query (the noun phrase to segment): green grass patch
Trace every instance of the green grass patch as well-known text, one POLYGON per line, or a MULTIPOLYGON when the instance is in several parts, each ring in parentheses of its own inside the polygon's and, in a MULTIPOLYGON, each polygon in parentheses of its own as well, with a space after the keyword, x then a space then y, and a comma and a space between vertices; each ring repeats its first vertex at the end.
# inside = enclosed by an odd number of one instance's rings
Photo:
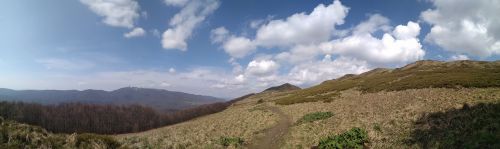
POLYGON ((352 129, 344 133, 327 137, 320 140, 318 145, 317 148, 322 149, 342 149, 346 148, 351 149, 361 149, 364 147, 364 143, 368 143, 368 136, 367 131, 360 128, 352 128, 352 129))
POLYGON ((334 80, 326 81, 319 85, 309 88, 293 92, 288 96, 280 98, 276 100, 276 104, 286 105, 307 102, 326 101, 334 99, 336 96, 325 96, 326 93, 338 92, 349 89, 356 89, 364 92, 395 91, 410 89, 433 88, 461 88, 459 87, 473 88, 500 87, 500 61, 494 62, 469 61, 447 62, 436 62, 421 61, 408 65, 404 67, 391 70, 387 69, 377 69, 358 75, 352 75, 334 80))
POLYGON ((222 146, 234 146, 239 147, 243 145, 244 141, 242 138, 238 137, 227 137, 223 136, 225 137, 220 137, 219 142, 222 146))
POLYGON ((329 118, 333 116, 334 114, 331 112, 313 112, 315 113, 310 113, 305 115, 300 119, 297 121, 297 124, 307 123, 320 120, 329 118))

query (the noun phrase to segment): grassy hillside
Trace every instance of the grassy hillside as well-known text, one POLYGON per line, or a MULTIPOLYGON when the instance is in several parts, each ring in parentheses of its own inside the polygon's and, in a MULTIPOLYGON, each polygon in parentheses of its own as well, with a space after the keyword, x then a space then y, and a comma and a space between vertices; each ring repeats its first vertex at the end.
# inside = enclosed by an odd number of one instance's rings
POLYGON ((74 134, 70 135, 64 134, 54 134, 47 131, 41 127, 18 123, 13 121, 7 121, 0 117, 0 148, 12 149, 17 148, 33 149, 37 148, 48 149, 55 149, 78 148, 84 149, 91 148, 111 149, 124 148, 121 144, 113 138, 108 136, 92 134, 74 134))
POLYGON ((439 144, 450 144, 454 146, 463 146, 472 144, 471 147, 481 147, 499 145, 494 140, 498 140, 500 121, 499 111, 500 99, 500 88, 463 88, 459 89, 439 88, 427 89, 410 89, 401 91, 365 93, 355 90, 348 90, 340 91, 333 101, 328 103, 320 102, 310 102, 287 105, 277 105, 273 102, 290 93, 259 93, 238 102, 224 111, 182 123, 145 132, 117 136, 117 139, 132 148, 143 148, 147 147, 158 148, 254 148, 255 144, 263 143, 261 138, 265 138, 274 127, 280 126, 280 119, 284 118, 289 122, 288 129, 281 129, 279 137, 274 137, 272 141, 277 143, 280 148, 309 148, 316 146, 320 148, 327 143, 339 143, 345 146, 350 146, 344 143, 363 142, 357 146, 365 146, 371 148, 442 148, 439 144), (362 140, 350 140, 344 137, 351 135, 353 128, 359 128, 367 132, 362 134, 362 140), (239 140, 226 146, 223 144, 229 144, 220 140, 239 140), (270 108, 276 108, 286 116, 282 116, 270 108))
POLYGON ((440 61, 418 61, 401 68, 393 69, 375 69, 359 75, 347 75, 338 79, 326 81, 319 85, 292 93, 292 94, 276 101, 277 104, 290 104, 313 101, 324 100, 328 101, 337 96, 339 91, 355 88, 355 89, 366 92, 391 91, 396 91, 409 89, 432 88, 457 88, 461 87, 470 88, 475 87, 479 88, 490 87, 500 87, 500 61, 492 62, 470 61, 438 62, 440 61))
POLYGON ((280 92, 264 92, 248 96, 232 105, 225 111, 175 125, 145 132, 115 136, 123 143, 133 148, 258 148, 264 146, 280 146, 278 148, 329 148, 333 147, 394 148, 498 148, 500 136, 500 66, 499 62, 480 62, 466 61, 448 62, 421 61, 396 69, 378 69, 359 75, 347 75, 336 80, 327 81, 317 86, 308 89, 280 92))

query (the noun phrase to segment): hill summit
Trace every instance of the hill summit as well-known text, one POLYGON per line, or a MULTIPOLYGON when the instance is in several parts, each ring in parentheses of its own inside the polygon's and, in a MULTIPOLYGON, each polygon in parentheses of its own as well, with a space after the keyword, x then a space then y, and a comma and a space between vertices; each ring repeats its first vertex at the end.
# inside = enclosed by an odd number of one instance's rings
POLYGON ((296 86, 289 83, 287 83, 277 86, 271 87, 263 91, 264 92, 279 91, 277 92, 285 91, 300 90, 301 88, 296 86))

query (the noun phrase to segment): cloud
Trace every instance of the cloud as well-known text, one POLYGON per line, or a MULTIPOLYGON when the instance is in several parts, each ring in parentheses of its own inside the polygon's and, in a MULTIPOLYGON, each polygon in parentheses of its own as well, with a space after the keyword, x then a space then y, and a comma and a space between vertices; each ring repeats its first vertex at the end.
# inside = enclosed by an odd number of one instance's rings
POLYGON ((246 69, 246 73, 247 73, 252 76, 258 76, 260 77, 269 76, 276 73, 279 67, 279 66, 275 61, 271 60, 267 60, 263 59, 264 60, 254 60, 250 62, 249 63, 246 69))
POLYGON ((354 34, 358 35, 359 34, 371 34, 375 32, 380 30, 384 31, 388 31, 392 28, 389 25, 390 20, 387 18, 379 14, 372 14, 367 21, 364 21, 359 24, 354 28, 353 33, 354 34))
POLYGON ((172 85, 166 82, 161 82, 160 85, 162 87, 169 87, 172 85))
POLYGON ((315 60, 316 57, 319 53, 320 55, 320 48, 316 45, 310 45, 306 46, 302 45, 298 45, 290 49, 290 51, 283 52, 276 55, 276 59, 282 62, 290 63, 293 64, 297 64, 313 60, 315 60))
POLYGON ((256 30, 256 35, 255 39, 244 37, 229 35, 228 31, 224 28, 219 28, 212 30, 212 43, 221 43, 226 53, 236 58, 242 58, 248 55, 254 51, 259 47, 265 47, 269 48, 274 47, 278 47, 287 48, 294 47, 293 53, 287 52, 280 53, 279 59, 285 59, 291 57, 295 60, 300 61, 301 57, 291 54, 308 54, 306 58, 315 57, 304 49, 306 44, 308 46, 313 45, 328 41, 335 33, 335 25, 343 24, 349 8, 342 5, 340 1, 336 0, 333 3, 326 6, 322 4, 316 6, 311 13, 307 14, 305 12, 293 14, 285 19, 270 20, 274 17, 270 16, 265 20, 255 20, 250 23, 251 27, 254 28, 260 27, 256 30))
POLYGON ((238 84, 249 88, 249 86, 260 88, 287 82, 307 87, 329 79, 333 79, 349 73, 358 74, 376 67, 392 67, 423 59, 425 53, 418 37, 421 29, 419 24, 412 21, 401 25, 391 26, 389 19, 379 14, 372 14, 364 21, 352 28, 341 30, 336 30, 335 26, 343 24, 349 8, 342 5, 338 0, 329 5, 319 5, 310 13, 296 13, 284 19, 271 20, 263 22, 254 22, 256 33, 255 38, 237 36, 229 33, 226 28, 220 27, 213 30, 211 35, 212 43, 221 44, 223 49, 231 56, 230 62, 233 67, 233 75, 235 79, 213 86, 226 88, 235 87, 227 84, 238 84), (240 64, 236 61, 247 56, 253 53, 257 53, 256 58, 248 63, 247 67, 243 70, 240 64), (278 48, 283 51, 276 54, 266 54, 258 53, 258 48, 278 48), (289 71, 281 73, 280 68, 289 71))
POLYGON ((322 61, 318 61, 303 63, 292 68, 287 77, 287 81, 293 84, 302 85, 312 85, 317 84, 323 81, 333 79, 342 76, 346 74, 358 74, 369 70, 370 68, 366 61, 362 61, 354 59, 355 58, 340 57, 332 61, 330 55, 325 55, 322 61))
POLYGON ((452 55, 449 59, 449 61, 464 60, 469 60, 469 57, 465 55, 460 55, 462 54, 458 55, 452 55))
POLYGON ((70 60, 54 58, 49 58, 45 59, 42 59, 36 60, 36 62, 43 65, 46 69, 53 70, 82 70, 91 68, 95 66, 95 64, 91 62, 87 61, 77 60, 70 60))
POLYGON ((218 27, 218 28, 211 30, 210 38, 213 44, 214 43, 223 43, 226 39, 227 41, 227 39, 229 35, 229 31, 224 27, 218 27))
POLYGON ((305 14, 304 12, 295 14, 283 20, 272 20, 268 23, 263 25, 257 30, 255 42, 259 45, 267 47, 280 46, 289 46, 299 44, 311 44, 318 43, 329 40, 332 35, 332 33, 335 29, 333 26, 343 24, 349 8, 342 5, 340 1, 336 0, 331 4, 327 6, 322 4, 318 5, 310 14, 305 14))
MULTIPOLYGON (((419 40, 417 37, 420 31, 420 26, 416 23, 411 21, 404 25, 398 25, 394 31, 384 33, 381 39, 374 37, 369 30, 363 32, 355 32, 351 35, 344 38, 336 39, 328 43, 324 43, 320 46, 326 54, 337 54, 342 56, 351 57, 380 65, 395 64, 402 64, 422 59, 424 57, 425 53, 419 40)), ((367 22, 373 21, 371 18, 367 22)), ((364 22, 359 25, 365 24, 364 22)))
POLYGON ((138 37, 146 35, 146 32, 144 31, 145 30, 139 27, 138 27, 136 28, 135 28, 131 31, 129 33, 125 33, 124 36, 125 38, 129 38, 138 37))
POLYGON ((223 45, 225 52, 235 58, 242 58, 244 57, 255 50, 257 48, 256 47, 253 42, 249 39, 244 37, 230 37, 223 45))
POLYGON ((256 50, 257 47, 253 41, 245 37, 239 37, 232 35, 230 35, 229 31, 224 27, 218 27, 218 28, 211 30, 211 33, 210 38, 213 44, 218 43, 218 44, 222 44, 222 47, 226 53, 228 53, 231 57, 236 58, 242 58, 256 50))
POLYGON ((274 18, 274 16, 273 15, 269 15, 264 19, 258 19, 250 21, 249 26, 249 27, 253 29, 257 29, 263 24, 267 22, 268 22, 274 18))
POLYGON ((180 11, 170 20, 169 24, 171 27, 164 32, 162 38, 162 45, 164 49, 178 49, 182 51, 186 51, 188 46, 186 40, 189 39, 193 31, 199 24, 205 20, 207 16, 213 13, 219 6, 219 0, 193 0, 187 2, 180 11))
POLYGON ((189 0, 164 0, 164 1, 167 5, 181 7, 185 5, 189 0))
POLYGON ((500 19, 498 16, 498 10, 500 10, 500 1, 492 0, 478 0, 474 1, 466 0, 456 0, 452 1, 448 0, 431 0, 434 7, 421 13, 421 18, 426 22, 432 25, 430 33, 426 35, 425 40, 439 46, 445 50, 457 53, 464 53, 484 57, 500 54, 500 19))
POLYGON ((169 68, 168 72, 171 73, 176 73, 176 70, 173 68, 169 68))
POLYGON ((118 27, 133 28, 135 20, 140 17, 139 11, 140 9, 139 4, 134 0, 80 0, 80 2, 88 6, 90 10, 91 10, 98 15, 104 17, 103 22, 109 26, 118 27))

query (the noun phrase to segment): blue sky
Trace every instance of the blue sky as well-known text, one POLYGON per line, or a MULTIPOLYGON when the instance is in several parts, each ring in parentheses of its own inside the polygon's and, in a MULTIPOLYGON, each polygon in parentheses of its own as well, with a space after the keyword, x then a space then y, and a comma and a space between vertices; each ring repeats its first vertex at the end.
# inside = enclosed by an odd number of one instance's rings
POLYGON ((5 0, 0 3, 0 68, 0 87, 16 89, 99 89, 110 90, 130 86, 157 88, 223 97, 234 97, 286 82, 306 87, 350 73, 360 73, 378 67, 399 67, 417 60, 428 59, 445 61, 463 59, 486 60, 498 60, 500 53, 500 20, 496 14, 500 7, 499 1, 490 0, 469 1, 429 0, 402 1, 398 0, 300 1, 278 1, 180 0, 51 0, 39 1, 17 0, 5 0), (453 11, 459 7, 463 11, 453 11))

